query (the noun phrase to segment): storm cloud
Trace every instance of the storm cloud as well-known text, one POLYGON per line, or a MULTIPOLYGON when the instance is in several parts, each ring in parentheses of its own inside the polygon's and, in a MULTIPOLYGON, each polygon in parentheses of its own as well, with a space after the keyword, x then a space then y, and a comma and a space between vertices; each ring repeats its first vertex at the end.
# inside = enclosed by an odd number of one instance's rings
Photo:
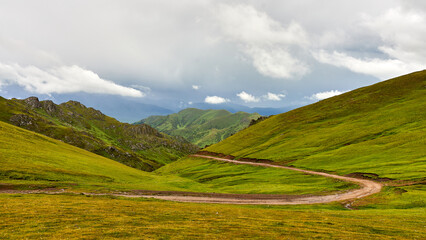
POLYGON ((147 103, 153 103, 170 108, 181 108, 182 102, 220 104, 233 103, 254 107, 279 107, 308 104, 316 99, 305 97, 330 91, 342 92, 425 68, 426 57, 426 7, 422 1, 383 0, 373 1, 346 1, 334 0, 326 1, 304 0, 295 2, 283 1, 215 1, 211 0, 189 1, 58 1, 54 0, 32 1, 0 1, 0 89, 6 90, 9 97, 22 97, 11 86, 17 86, 27 92, 48 95, 68 94, 77 92, 115 95, 142 99, 147 103))

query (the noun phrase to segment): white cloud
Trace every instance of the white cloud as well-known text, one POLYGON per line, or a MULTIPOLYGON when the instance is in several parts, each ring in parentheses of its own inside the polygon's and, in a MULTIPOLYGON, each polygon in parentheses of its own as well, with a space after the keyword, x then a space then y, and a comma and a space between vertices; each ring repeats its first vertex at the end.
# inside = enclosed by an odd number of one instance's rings
POLYGON ((217 96, 207 96, 204 101, 207 103, 212 104, 219 104, 228 102, 231 100, 217 96))
POLYGON ((287 79, 306 74, 309 70, 306 64, 296 58, 291 54, 292 48, 307 46, 309 42, 306 34, 303 28, 297 22, 291 22, 285 29, 279 22, 274 20, 264 12, 259 11, 252 6, 248 5, 230 5, 220 4, 217 15, 223 31, 230 40, 235 42, 239 45, 242 52, 251 59, 253 65, 259 73, 270 77, 287 79))
POLYGON ((268 92, 264 97, 266 100, 275 101, 280 101, 287 95, 281 94, 276 94, 268 92))
POLYGON ((372 75, 382 80, 401 75, 405 74, 422 69, 422 66, 420 64, 412 63, 407 63, 402 61, 398 59, 386 59, 372 58, 360 59, 349 56, 347 54, 334 51, 333 53, 329 53, 322 50, 314 54, 314 57, 320 62, 329 64, 340 67, 344 67, 354 72, 372 75))
POLYGON ((223 31, 231 38, 246 43, 263 45, 264 44, 278 43, 279 44, 289 44, 306 45, 308 42, 306 34, 303 28, 295 22, 290 23, 287 28, 282 27, 281 23, 271 18, 267 13, 259 11, 252 6, 243 4, 232 5, 220 4, 218 11, 218 17, 222 24, 223 31))
POLYGON ((260 102, 262 98, 264 100, 276 101, 280 101, 287 95, 283 94, 276 94, 269 92, 261 97, 255 97, 255 96, 244 91, 240 92, 241 93, 236 94, 240 99, 247 103, 250 102, 260 102))
POLYGON ((107 94, 136 97, 143 97, 145 94, 138 90, 116 84, 114 82, 102 79, 95 73, 75 65, 71 66, 64 66, 52 68, 45 70, 32 66, 23 67, 17 64, 6 64, 0 63, 0 85, 5 84, 17 84, 23 87, 30 92, 43 94, 60 93, 70 93, 81 92, 107 94))
POLYGON ((308 66, 302 62, 291 56, 286 50, 279 47, 267 48, 255 46, 249 46, 245 48, 245 53, 247 53, 252 59, 253 66, 257 69, 258 72, 266 76, 277 78, 291 78, 298 75, 303 75, 309 72, 308 66))
POLYGON ((385 57, 379 58, 375 57, 365 58, 357 58, 340 51, 327 52, 323 50, 317 51, 312 55, 320 62, 346 68, 354 72, 371 75, 383 80, 426 68, 426 27, 426 12, 420 9, 396 7, 388 9, 384 14, 373 17, 364 14, 361 26, 373 35, 378 35, 381 42, 377 47, 378 51, 382 52, 385 57))
POLYGON ((306 97, 311 100, 317 100, 315 101, 321 100, 332 97, 338 95, 339 95, 346 92, 346 91, 331 90, 331 91, 322 92, 316 93, 309 97, 306 97))
POLYGON ((245 102, 247 103, 250 102, 259 102, 260 100, 261 99, 257 98, 250 94, 245 92, 246 91, 243 91, 237 94, 236 95, 245 102))
POLYGON ((195 91, 196 90, 200 89, 200 86, 198 85, 192 85, 192 87, 195 91))
POLYGON ((422 63, 426 62, 426 11, 416 8, 406 9, 399 7, 393 8, 386 11, 386 13, 375 18, 366 17, 364 25, 372 31, 379 34, 383 42, 379 49, 393 58, 398 59, 407 63, 422 63))

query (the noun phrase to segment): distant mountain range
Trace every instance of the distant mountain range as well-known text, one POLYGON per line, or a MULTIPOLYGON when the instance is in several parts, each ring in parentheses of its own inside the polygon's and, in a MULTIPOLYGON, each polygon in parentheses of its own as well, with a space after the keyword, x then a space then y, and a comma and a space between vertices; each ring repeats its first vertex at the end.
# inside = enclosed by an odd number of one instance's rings
POLYGON ((242 105, 230 103, 218 104, 197 103, 193 103, 190 107, 201 109, 219 109, 217 110, 223 109, 228 111, 232 113, 241 112, 253 113, 257 113, 263 116, 267 116, 279 114, 286 112, 298 107, 298 106, 289 107, 277 108, 255 107, 249 107, 242 105))
POLYGON ((102 112, 117 119, 122 122, 131 123, 150 116, 155 115, 165 115, 175 113, 176 111, 163 107, 152 104, 143 103, 129 100, 130 99, 123 100, 119 98, 106 98, 99 102, 92 102, 92 106, 98 109, 102 109, 102 112))
POLYGON ((192 143, 202 147, 218 142, 247 127, 252 120, 255 120, 262 116, 257 113, 252 113, 240 112, 232 113, 226 110, 204 110, 192 108, 188 108, 177 113, 165 116, 152 116, 135 123, 138 124, 144 123, 149 125, 164 133, 174 136, 179 136, 183 137, 192 143))
POLYGON ((105 114, 122 122, 133 123, 142 119, 155 115, 161 115, 163 116, 176 113, 186 108, 196 108, 205 110, 212 109, 223 109, 233 113, 239 112, 240 111, 250 113, 258 113, 263 116, 267 116, 279 114, 301 106, 292 106, 276 108, 272 107, 253 107, 253 108, 242 105, 229 102, 222 104, 210 104, 202 102, 195 102, 182 107, 177 104, 169 104, 163 100, 158 102, 147 102, 143 99, 128 98, 119 96, 110 96, 106 97, 101 95, 89 95, 81 93, 82 94, 60 95, 55 96, 53 102, 58 103, 65 102, 71 99, 84 103, 85 106, 92 107, 101 111, 105 114))
POLYGON ((112 159, 132 167, 147 171, 152 171, 180 157, 197 151, 198 147, 181 138, 168 136, 145 124, 135 125, 120 122, 115 119, 105 115, 101 112, 92 108, 88 108, 79 102, 74 101, 70 101, 58 105, 49 100, 41 101, 36 97, 32 97, 22 100, 14 99, 10 100, 0 97, 0 120, 29 130, 37 132, 112 159))

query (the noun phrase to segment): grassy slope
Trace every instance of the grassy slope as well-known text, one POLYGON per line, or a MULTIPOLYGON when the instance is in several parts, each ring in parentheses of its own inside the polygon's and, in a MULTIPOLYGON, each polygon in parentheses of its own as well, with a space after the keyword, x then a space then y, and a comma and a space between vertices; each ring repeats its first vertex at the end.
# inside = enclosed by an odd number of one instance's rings
POLYGON ((39 134, 16 127, 6 123, 0 122, 0 182, 24 186, 33 185, 80 188, 80 189, 127 190, 138 189, 157 190, 192 191, 200 192, 245 193, 272 193, 305 194, 345 189, 354 186, 349 184, 315 176, 307 176, 289 171, 283 171, 271 170, 272 175, 266 175, 267 169, 259 167, 239 166, 193 159, 189 160, 181 160, 177 163, 163 168, 157 174, 144 172, 124 165, 114 161, 39 134), (189 173, 183 175, 183 170, 188 167, 192 170, 206 168, 216 167, 216 173, 197 178, 191 177, 189 173), (275 186, 266 192, 262 187, 268 187, 275 186), (271 183, 267 182, 276 177, 280 178, 271 183), (167 171, 174 168, 174 172, 167 171))
POLYGON ((112 160, 64 143, 60 141, 7 124, 0 121, 0 182, 25 185, 67 186, 72 186, 78 188, 91 189, 95 188, 106 189, 132 189, 173 190, 187 190, 179 186, 191 186, 197 190, 201 190, 202 186, 197 186, 197 184, 189 180, 172 176, 165 178, 129 167, 112 160))
POLYGON ((261 116, 256 113, 251 114, 243 112, 238 112, 233 114, 225 110, 203 110, 192 108, 188 108, 177 113, 166 116, 152 116, 142 120, 137 123, 145 123, 153 127, 162 132, 175 136, 181 136, 193 143, 201 147, 215 143, 216 143, 226 138, 248 126, 251 120, 259 118, 261 116))
POLYGON ((273 194, 326 194, 332 191, 344 190, 357 187, 356 185, 318 176, 308 175, 301 174, 297 172, 280 169, 259 167, 255 167, 246 165, 238 165, 208 160, 200 158, 187 157, 176 161, 161 168, 154 172, 163 176, 177 176, 195 181, 201 183, 205 186, 220 192, 231 193, 250 193, 273 194))
POLYGON ((426 71, 421 71, 362 88, 285 113, 271 117, 234 135, 223 141, 207 148, 208 151, 230 154, 240 157, 248 157, 268 159, 289 164, 298 167, 335 172, 342 174, 357 172, 373 173, 385 177, 402 180, 417 181, 424 180, 426 172, 426 71))
POLYGON ((92 108, 88 108, 78 102, 72 101, 57 105, 50 101, 43 101, 39 102, 37 98, 33 97, 23 100, 8 100, 0 97, 0 120, 58 139, 70 144, 115 160, 132 167, 148 171, 151 171, 161 166, 189 153, 196 151, 197 147, 183 140, 160 133, 156 130, 145 124, 135 126, 130 124, 122 123, 114 119, 103 114, 99 111, 92 108))
POLYGON ((384 210, 362 210, 354 211, 344 210, 336 206, 319 206, 309 209, 299 207, 235 206, 208 204, 194 204, 144 200, 114 199, 103 197, 27 195, 22 196, 16 195, 8 196, 0 195, 0 238, 5 239, 111 239, 115 238, 132 239, 426 239, 426 232, 424 226, 426 215, 423 209, 405 209, 388 211, 384 210))

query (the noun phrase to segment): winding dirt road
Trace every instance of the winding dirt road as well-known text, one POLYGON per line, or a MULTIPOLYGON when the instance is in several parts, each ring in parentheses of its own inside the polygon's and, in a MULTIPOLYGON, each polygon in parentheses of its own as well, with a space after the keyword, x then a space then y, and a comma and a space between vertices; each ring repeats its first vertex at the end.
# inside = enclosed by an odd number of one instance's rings
POLYGON ((134 195, 128 197, 149 197, 159 199, 183 202, 215 203, 230 204, 240 204, 263 205, 288 205, 307 204, 326 203, 338 201, 346 201, 365 197, 380 192, 382 187, 381 184, 370 180, 347 177, 326 173, 306 170, 291 167, 281 166, 264 163, 245 162, 210 156, 200 155, 192 155, 193 157, 197 157, 232 163, 237 164, 243 164, 257 166, 279 168, 296 171, 308 174, 324 176, 325 177, 333 178, 357 184, 361 186, 361 188, 352 190, 346 192, 329 195, 307 196, 292 197, 287 195, 275 195, 274 197, 267 199, 260 197, 254 199, 249 197, 245 198, 241 196, 235 198, 229 197, 233 195, 221 196, 212 195, 210 196, 201 196, 167 195, 162 196, 160 195, 134 195))
MULTIPOLYGON (((281 166, 264 163, 246 162, 210 156, 200 155, 191 155, 197 157, 232 163, 237 164, 243 164, 255 166, 279 168, 296 171, 308 174, 324 176, 358 184, 361 188, 329 195, 273 195, 251 194, 229 194, 207 193, 176 192, 164 191, 138 191, 123 193, 79 193, 86 195, 108 195, 135 198, 152 198, 165 200, 182 202, 205 203, 234 204, 263 205, 289 205, 308 204, 327 203, 339 201, 340 202, 352 200, 365 197, 377 193, 381 191, 382 186, 381 184, 370 180, 347 177, 326 173, 300 169, 292 167, 281 166)), ((29 194, 34 193, 57 194, 63 193, 63 191, 51 190, 29 190, 25 191, 9 190, 2 190, 0 193, 12 193, 29 194)))

